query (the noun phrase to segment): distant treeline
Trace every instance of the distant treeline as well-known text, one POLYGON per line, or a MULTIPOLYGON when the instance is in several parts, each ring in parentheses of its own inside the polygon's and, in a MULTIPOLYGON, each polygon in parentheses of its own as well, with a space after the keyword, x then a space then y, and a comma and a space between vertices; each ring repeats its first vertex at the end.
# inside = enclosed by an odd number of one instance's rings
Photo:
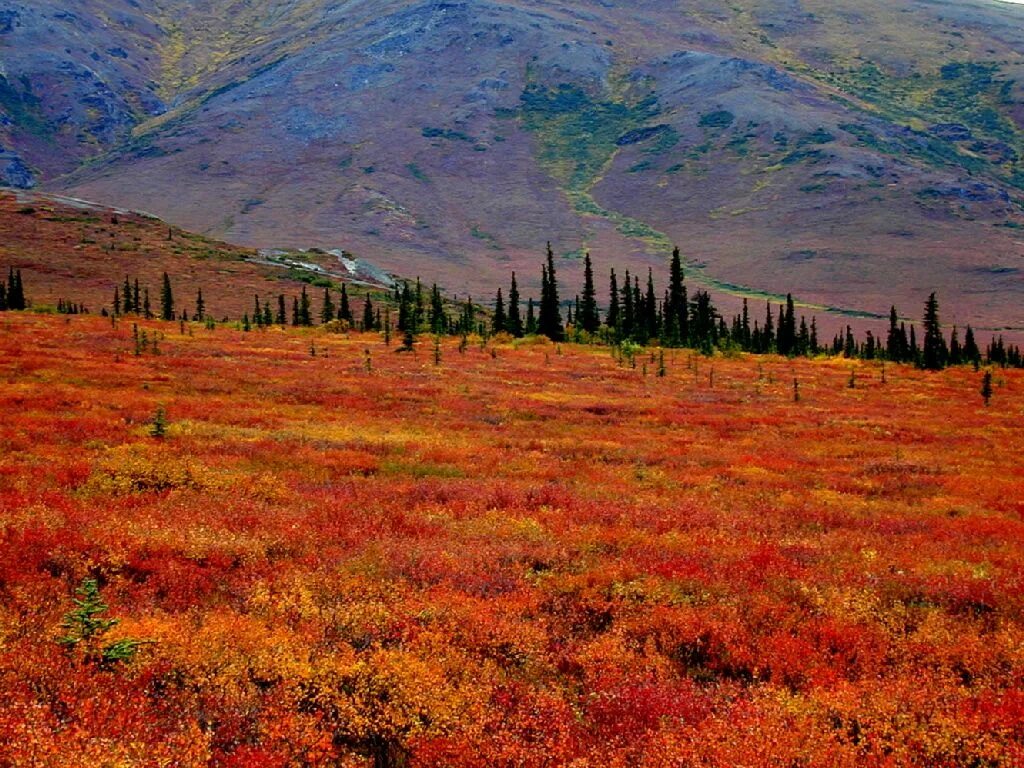
POLYGON ((741 311, 728 320, 717 310, 706 290, 688 294, 678 247, 672 253, 667 290, 659 294, 649 269, 644 290, 638 277, 626 271, 620 283, 614 269, 610 270, 607 308, 603 317, 598 307, 590 254, 585 254, 583 291, 568 305, 564 322, 551 244, 541 274, 541 299, 536 308, 532 298, 527 299, 525 320, 521 314, 521 302, 514 272, 507 299, 499 288, 490 330, 517 336, 539 334, 554 340, 595 341, 692 348, 709 354, 716 350, 792 356, 841 355, 850 358, 883 359, 912 364, 935 371, 950 365, 988 363, 1022 368, 1022 355, 1018 346, 1004 344, 1002 337, 992 339, 983 356, 971 327, 966 326, 962 342, 955 326, 947 342, 940 323, 938 301, 932 292, 925 305, 919 342, 916 325, 901 321, 895 307, 891 308, 889 327, 885 339, 877 338, 870 330, 858 341, 849 325, 829 343, 819 341, 816 317, 797 316, 792 294, 775 306, 767 300, 762 321, 752 318, 746 298, 741 311))
MULTIPOLYGON (((969 324, 962 335, 955 326, 947 338, 942 329, 937 298, 933 292, 926 301, 919 334, 917 325, 903 320, 892 306, 885 339, 868 330, 858 339, 849 325, 829 341, 820 340, 816 317, 798 316, 792 294, 776 304, 766 300, 763 318, 753 318, 746 298, 741 311, 727 319, 715 306, 707 290, 687 291, 679 248, 672 252, 667 289, 659 293, 650 269, 643 287, 638 276, 626 271, 620 280, 614 269, 609 272, 606 309, 599 308, 590 253, 585 254, 583 290, 570 302, 562 300, 550 242, 541 269, 541 296, 537 303, 529 296, 524 303, 513 271, 507 296, 499 287, 492 310, 486 310, 469 299, 445 298, 435 283, 427 290, 419 278, 378 293, 376 304, 368 290, 359 307, 354 307, 346 285, 324 288, 317 312, 305 285, 298 296, 254 297, 252 310, 238 320, 243 330, 273 326, 306 326, 334 324, 337 328, 384 332, 389 341, 393 330, 403 334, 407 348, 419 334, 466 336, 473 333, 486 337, 503 332, 514 337, 541 335, 554 341, 690 348, 709 355, 715 351, 794 356, 836 355, 851 358, 892 360, 935 371, 951 365, 986 363, 1006 367, 1024 367, 1021 349, 995 336, 982 351, 969 324)), ((133 315, 146 318, 213 323, 200 288, 197 292, 192 313, 178 306, 169 274, 164 273, 157 308, 152 305, 149 288, 130 278, 114 288, 111 309, 102 309, 103 316, 133 315)), ((6 283, 0 281, 0 310, 27 308, 21 273, 11 268, 6 283)), ((57 311, 74 314, 88 311, 81 305, 61 299, 57 311)))

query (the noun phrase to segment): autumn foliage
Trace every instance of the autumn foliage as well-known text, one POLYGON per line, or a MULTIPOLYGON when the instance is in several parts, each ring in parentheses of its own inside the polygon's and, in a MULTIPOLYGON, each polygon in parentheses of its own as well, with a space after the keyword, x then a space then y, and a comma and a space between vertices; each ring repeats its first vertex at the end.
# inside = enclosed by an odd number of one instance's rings
POLYGON ((994 372, 989 408, 979 394, 980 374, 961 368, 934 373, 865 363, 665 353, 664 377, 644 350, 633 367, 592 346, 443 341, 438 365, 428 345, 400 356, 378 336, 275 329, 254 332, 139 322, 160 339, 159 354, 134 355, 130 322, 8 313, 0 328, 0 767, 195 766, 278 768, 293 766, 417 766, 536 768, 1018 766, 1024 754, 1024 371, 994 372), (104 645, 132 643, 133 653, 115 660, 74 650, 67 619, 92 582, 104 645), (151 427, 159 410, 166 422, 159 437, 151 427))

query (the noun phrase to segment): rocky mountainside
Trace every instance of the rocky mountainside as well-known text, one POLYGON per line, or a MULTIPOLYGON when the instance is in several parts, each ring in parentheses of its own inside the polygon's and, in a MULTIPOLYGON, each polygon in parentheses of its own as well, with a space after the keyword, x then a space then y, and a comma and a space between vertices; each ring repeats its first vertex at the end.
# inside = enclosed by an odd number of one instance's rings
POLYGON ((759 297, 793 291, 801 302, 856 313, 885 313, 892 302, 915 316, 924 294, 937 289, 958 320, 986 327, 1024 327, 1024 8, 987 0, 738 0, 727 5, 708 0, 450 2, 286 0, 84 0, 68 12, 58 0, 1 0, 0 171, 8 185, 43 188, 148 211, 207 234, 258 247, 342 247, 399 273, 438 277, 451 292, 492 290, 514 268, 531 280, 545 240, 553 239, 566 282, 578 280, 584 249, 603 267, 662 270, 672 242, 681 244, 691 279, 726 295, 759 297))

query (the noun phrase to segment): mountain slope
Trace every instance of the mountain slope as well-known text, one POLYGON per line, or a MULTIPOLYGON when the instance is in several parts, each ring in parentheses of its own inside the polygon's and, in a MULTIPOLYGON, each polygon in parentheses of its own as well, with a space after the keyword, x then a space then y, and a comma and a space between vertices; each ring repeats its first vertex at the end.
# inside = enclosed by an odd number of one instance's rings
MULTIPOLYGON (((154 211, 170 220, 235 242, 263 246, 343 246, 401 273, 439 277, 451 291, 489 291, 514 268, 531 280, 543 241, 554 239, 562 276, 574 286, 584 248, 604 267, 661 270, 671 243, 683 244, 692 280, 732 294, 755 296, 793 291, 803 303, 884 314, 891 302, 911 309, 932 289, 978 326, 1024 326, 1020 198, 1024 196, 1024 110, 1019 82, 1024 66, 1024 11, 1003 3, 857 1, 839 7, 815 0, 745 0, 726 7, 714 2, 401 2, 158 0, 144 19, 109 28, 126 53, 133 38, 156 41, 150 62, 107 58, 146 71, 150 108, 125 111, 134 122, 130 139, 115 123, 116 139, 67 152, 66 167, 101 150, 107 153, 67 177, 60 168, 37 170, 46 187, 154 211)), ((13 142, 25 162, 39 165, 31 145, 13 142)))
POLYGON ((253 249, 230 245, 174 227, 146 214, 30 192, 0 193, 0 280, 5 280, 9 269, 20 269, 30 302, 36 307, 55 306, 61 300, 83 306, 94 314, 111 307, 115 286, 120 287, 126 277, 148 290, 156 312, 164 272, 172 279, 178 312, 194 313, 197 290, 202 290, 208 316, 235 320, 252 311, 256 295, 276 308, 277 295, 285 294, 289 308, 305 286, 319 308, 323 285, 347 283, 351 297, 391 285, 389 277, 374 271, 369 265, 344 261, 332 253, 260 253, 253 249))

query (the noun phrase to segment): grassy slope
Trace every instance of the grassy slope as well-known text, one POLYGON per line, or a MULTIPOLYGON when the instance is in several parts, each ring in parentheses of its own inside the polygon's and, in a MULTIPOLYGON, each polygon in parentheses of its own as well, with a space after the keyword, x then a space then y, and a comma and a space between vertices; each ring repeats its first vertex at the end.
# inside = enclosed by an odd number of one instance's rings
MULTIPOLYGON (((120 287, 126 275, 149 289, 154 311, 158 305, 163 272, 170 274, 179 308, 193 312, 197 288, 203 291, 207 312, 216 318, 238 319, 252 308, 254 294, 274 301, 279 293, 293 297, 316 275, 249 263, 257 252, 191 233, 148 216, 89 204, 76 204, 56 198, 25 193, 1 193, 0 198, 0 229, 5 234, 0 242, 0 267, 5 279, 9 267, 21 269, 29 299, 36 305, 54 305, 59 298, 82 304, 95 313, 110 305, 115 286, 120 287)), ((319 306, 320 287, 312 287, 315 303, 319 306)), ((315 263, 317 256, 304 257, 315 263)))

